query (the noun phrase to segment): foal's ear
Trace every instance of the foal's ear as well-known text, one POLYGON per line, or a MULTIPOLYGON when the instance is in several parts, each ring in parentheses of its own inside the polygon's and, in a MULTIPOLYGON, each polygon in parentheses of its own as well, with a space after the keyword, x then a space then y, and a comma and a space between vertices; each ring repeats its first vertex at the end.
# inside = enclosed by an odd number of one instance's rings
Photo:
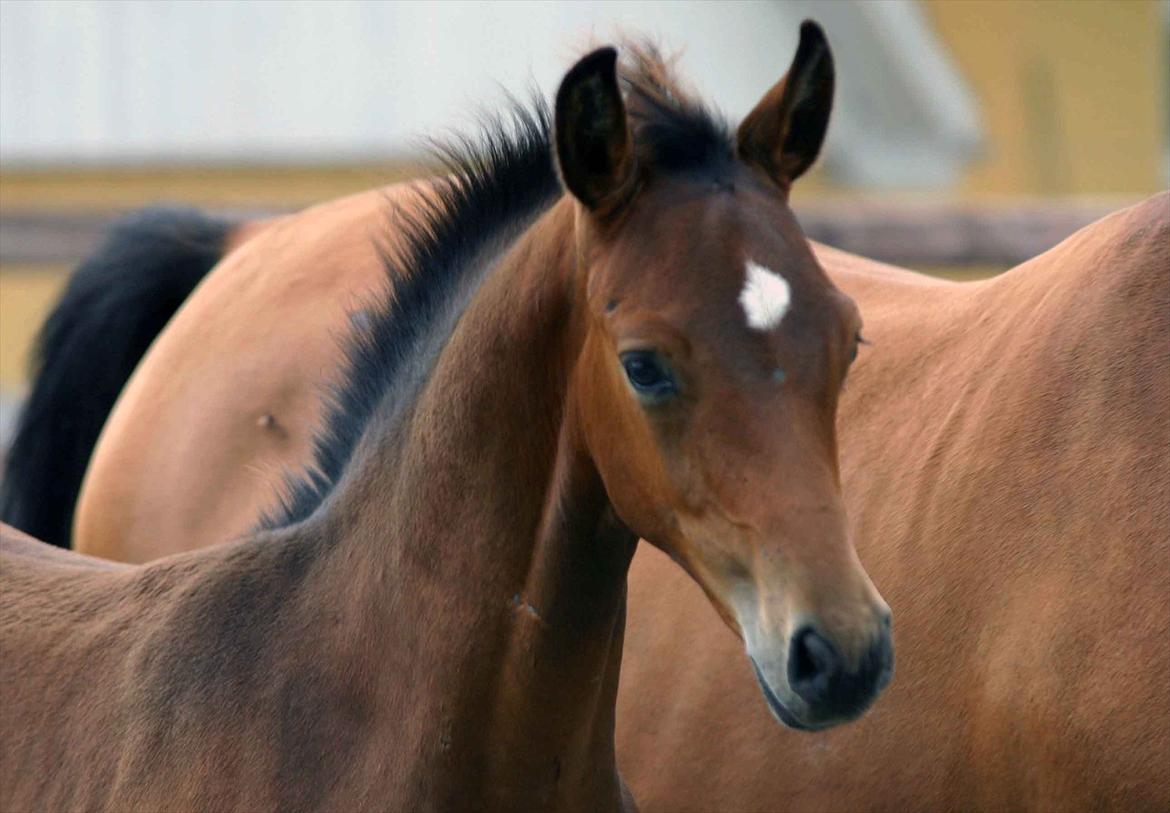
POLYGON ((738 153, 743 160, 761 166, 786 192, 797 178, 804 173, 817 157, 825 135, 831 110, 834 90, 834 67, 830 49, 821 27, 810 19, 801 25, 799 45, 791 67, 785 77, 769 90, 740 126, 737 133, 738 153))
POLYGON ((597 214, 608 214, 625 202, 634 185, 634 165, 633 144, 623 100, 617 83, 616 70, 617 51, 611 47, 604 47, 585 56, 566 74, 557 93, 555 109, 555 136, 557 163, 565 187, 586 207, 597 214))

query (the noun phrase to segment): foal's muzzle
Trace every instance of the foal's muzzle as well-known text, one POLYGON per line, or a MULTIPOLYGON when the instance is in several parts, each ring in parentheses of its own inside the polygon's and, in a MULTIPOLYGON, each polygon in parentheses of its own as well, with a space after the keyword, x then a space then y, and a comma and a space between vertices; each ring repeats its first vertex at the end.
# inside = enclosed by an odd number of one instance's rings
POLYGON ((787 726, 801 730, 819 730, 855 719, 868 709, 892 679, 894 656, 889 621, 886 617, 867 649, 852 668, 834 643, 811 625, 802 626, 790 637, 785 678, 788 687, 779 686, 778 674, 767 677, 754 657, 752 661, 755 672, 769 706, 776 717, 787 726))
POLYGON ((853 719, 867 709, 891 680, 893 667, 893 646, 887 621, 868 650, 861 657, 856 669, 849 670, 836 647, 809 625, 793 634, 789 652, 788 677, 790 688, 806 705, 812 717, 828 721, 853 719))

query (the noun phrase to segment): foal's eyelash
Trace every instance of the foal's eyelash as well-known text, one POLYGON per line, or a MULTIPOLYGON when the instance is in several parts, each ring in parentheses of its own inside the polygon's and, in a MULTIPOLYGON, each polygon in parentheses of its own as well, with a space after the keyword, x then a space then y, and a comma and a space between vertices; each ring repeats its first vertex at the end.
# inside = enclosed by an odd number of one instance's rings
POLYGON ((856 359, 861 346, 870 346, 873 344, 864 337, 859 330, 855 335, 855 345, 853 349, 852 355, 846 368, 846 374, 842 379, 840 389, 843 393, 845 389, 848 377, 847 375, 848 369, 856 359))

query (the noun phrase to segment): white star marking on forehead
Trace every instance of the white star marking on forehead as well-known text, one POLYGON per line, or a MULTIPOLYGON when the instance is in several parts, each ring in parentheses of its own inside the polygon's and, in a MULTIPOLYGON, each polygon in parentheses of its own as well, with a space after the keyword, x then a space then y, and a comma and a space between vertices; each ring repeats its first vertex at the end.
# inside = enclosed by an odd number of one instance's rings
POLYGON ((778 326, 789 309, 791 298, 790 288, 786 280, 774 272, 748 259, 746 266, 746 279, 744 287, 738 300, 745 311, 748 327, 765 332, 778 326))

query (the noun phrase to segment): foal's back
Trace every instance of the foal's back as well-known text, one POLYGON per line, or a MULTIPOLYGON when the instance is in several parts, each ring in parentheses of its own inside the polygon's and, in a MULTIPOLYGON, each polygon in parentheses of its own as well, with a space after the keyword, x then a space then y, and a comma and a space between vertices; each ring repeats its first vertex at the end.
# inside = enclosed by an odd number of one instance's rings
POLYGON ((270 667, 290 654, 279 630, 298 591, 296 574, 305 569, 305 553, 282 545, 233 544, 199 556, 172 557, 140 568, 114 564, 52 548, 7 526, 0 526, 0 755, 0 810, 254 809, 296 806, 274 795, 280 784, 248 781, 236 774, 279 776, 271 721, 280 718, 272 707, 279 697, 270 667))
POLYGON ((0 685, 4 694, 0 706, 0 810, 28 810, 48 804, 57 810, 103 807, 116 780, 116 749, 128 731, 124 711, 108 701, 115 695, 103 687, 123 680, 118 666, 129 644, 126 589, 128 567, 68 553, 41 543, 9 526, 0 525, 0 685), (70 762, 89 765, 89 780, 84 787, 65 787, 57 781, 62 767, 70 762), (101 737, 78 737, 80 730, 101 732, 101 737))

